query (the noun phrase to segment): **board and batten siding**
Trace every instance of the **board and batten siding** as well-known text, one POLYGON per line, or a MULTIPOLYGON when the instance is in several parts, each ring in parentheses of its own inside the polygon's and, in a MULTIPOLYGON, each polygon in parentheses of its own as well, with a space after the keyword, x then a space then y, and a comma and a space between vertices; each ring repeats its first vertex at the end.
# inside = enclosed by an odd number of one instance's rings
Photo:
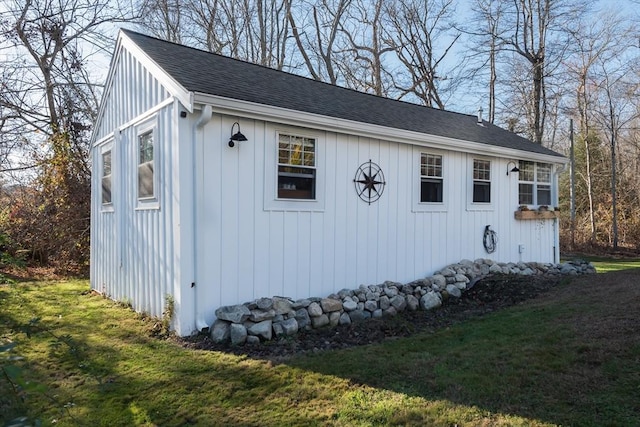
POLYGON ((514 219, 518 198, 518 175, 506 175, 508 159, 486 157, 492 164, 492 202, 489 209, 471 205, 472 160, 481 156, 451 151, 433 150, 389 141, 222 115, 214 113, 212 120, 196 134, 195 200, 196 204, 195 233, 197 313, 209 325, 214 319, 214 310, 221 305, 236 304, 267 296, 299 298, 328 295, 341 289, 381 283, 386 280, 406 282, 432 274, 435 270, 463 259, 490 258, 502 261, 527 261, 554 262, 556 250, 554 221, 518 221, 514 219), (316 138, 318 203, 275 201, 277 132, 316 138), (419 164, 421 151, 442 154, 444 159, 445 208, 425 209, 417 204, 419 193, 419 164), (384 172, 386 184, 382 198, 370 205, 358 198, 353 182, 357 167, 370 160, 378 164, 384 172), (488 255, 483 246, 483 232, 487 224, 498 234, 497 251, 488 255), (232 124, 239 120, 242 132, 249 140, 230 148, 227 144, 232 124), (525 252, 519 253, 518 246, 524 244, 525 252))
MULTIPOLYGON (((94 169, 92 184, 91 263, 90 267, 92 288, 115 300, 132 304, 134 309, 160 317, 165 307, 167 294, 173 296, 179 306, 184 300, 191 309, 190 294, 180 298, 183 288, 193 281, 192 267, 184 269, 185 257, 191 257, 192 252, 190 219, 181 228, 180 219, 185 208, 190 212, 187 218, 192 218, 193 195, 189 186, 191 182, 181 177, 180 173, 187 174, 192 169, 190 153, 191 134, 181 135, 177 122, 183 108, 133 54, 124 49, 117 55, 118 63, 114 66, 101 111, 100 127, 95 130, 92 158, 94 169), (153 130, 154 156, 155 200, 145 203, 139 202, 137 193, 138 137, 143 130, 153 130), (112 205, 104 206, 101 200, 101 182, 102 154, 107 148, 112 150, 112 205), (187 240, 182 237, 185 228, 190 234, 187 240), (190 164, 181 165, 187 157, 190 164)), ((192 320, 182 318, 191 314, 184 310, 176 320, 176 328, 186 334, 193 329, 192 320)))
POLYGON ((111 74, 106 86, 109 90, 104 94, 101 106, 101 116, 99 120, 100 126, 94 130, 94 140, 98 141, 108 136, 121 126, 146 113, 163 102, 173 98, 166 89, 130 51, 123 48, 119 55, 113 55, 117 63, 112 66, 111 74))

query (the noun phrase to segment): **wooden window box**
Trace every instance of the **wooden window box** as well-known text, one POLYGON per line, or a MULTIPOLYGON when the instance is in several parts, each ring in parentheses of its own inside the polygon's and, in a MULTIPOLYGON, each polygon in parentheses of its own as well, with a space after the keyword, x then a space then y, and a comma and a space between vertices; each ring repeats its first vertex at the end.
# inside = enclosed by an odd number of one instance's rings
POLYGON ((526 211, 518 210, 514 212, 515 219, 520 220, 529 220, 550 219, 559 218, 559 211, 538 211, 532 210, 526 211))

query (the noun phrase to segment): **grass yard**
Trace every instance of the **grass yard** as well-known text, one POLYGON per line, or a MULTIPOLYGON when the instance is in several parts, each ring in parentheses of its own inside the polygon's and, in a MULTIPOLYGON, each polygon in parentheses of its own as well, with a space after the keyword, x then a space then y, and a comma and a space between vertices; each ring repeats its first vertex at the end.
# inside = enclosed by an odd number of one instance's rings
POLYGON ((576 279, 537 299, 432 333, 387 341, 382 344, 296 357, 283 364, 215 352, 184 349, 173 341, 151 337, 155 321, 138 315, 121 305, 89 293, 87 281, 34 282, 0 286, 0 346, 13 343, 13 350, 0 352, 0 419, 2 424, 22 414, 45 425, 74 426, 179 426, 183 425, 226 426, 372 426, 376 425, 493 426, 623 426, 640 425, 640 309, 640 270, 625 270, 576 279), (7 378, 26 386, 25 391, 14 390, 7 378), (8 361, 8 355, 21 356, 22 360, 8 361))
POLYGON ((640 268, 640 259, 628 258, 617 259, 613 258, 603 257, 584 257, 596 267, 598 273, 604 273, 608 272, 624 270, 629 269, 640 268))

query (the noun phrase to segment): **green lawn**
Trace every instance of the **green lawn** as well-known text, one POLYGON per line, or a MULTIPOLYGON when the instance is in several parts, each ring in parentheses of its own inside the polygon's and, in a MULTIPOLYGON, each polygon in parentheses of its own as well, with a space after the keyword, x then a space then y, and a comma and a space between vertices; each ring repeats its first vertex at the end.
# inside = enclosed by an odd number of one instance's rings
POLYGON ((598 273, 604 273, 614 271, 618 271, 628 269, 640 268, 640 259, 626 258, 622 259, 618 259, 607 257, 584 257, 596 267, 598 273))
MULTIPOLYGON (((601 304, 596 292, 588 293, 582 279, 574 279, 556 298, 529 303, 435 332, 364 347, 300 357, 280 365, 222 353, 184 349, 172 341, 150 337, 155 321, 141 316, 119 304, 89 293, 87 281, 39 282, 0 286, 0 344, 16 343, 11 352, 0 352, 0 420, 2 424, 22 414, 56 426, 179 426, 183 425, 258 426, 372 426, 376 425, 495 426, 600 425, 621 426, 640 425, 640 341, 634 335, 622 345, 612 345, 612 338, 582 333, 579 325, 592 324, 592 315, 604 321, 620 314, 601 304), (13 389, 7 378, 17 383, 30 381, 27 392, 13 389), (7 355, 21 355, 23 360, 9 361, 7 355)), ((637 279, 638 273, 620 272, 627 278, 616 283, 637 279)))

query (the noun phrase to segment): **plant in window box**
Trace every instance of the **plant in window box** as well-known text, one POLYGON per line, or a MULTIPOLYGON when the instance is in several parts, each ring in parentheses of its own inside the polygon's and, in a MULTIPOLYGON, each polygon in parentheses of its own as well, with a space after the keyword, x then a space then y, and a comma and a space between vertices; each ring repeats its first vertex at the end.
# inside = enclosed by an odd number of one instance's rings
POLYGON ((529 211, 529 207, 526 205, 520 205, 518 208, 519 211, 529 211))
POLYGON ((546 205, 541 205, 540 207, 539 205, 538 211, 541 212, 547 212, 549 209, 550 208, 546 205))

